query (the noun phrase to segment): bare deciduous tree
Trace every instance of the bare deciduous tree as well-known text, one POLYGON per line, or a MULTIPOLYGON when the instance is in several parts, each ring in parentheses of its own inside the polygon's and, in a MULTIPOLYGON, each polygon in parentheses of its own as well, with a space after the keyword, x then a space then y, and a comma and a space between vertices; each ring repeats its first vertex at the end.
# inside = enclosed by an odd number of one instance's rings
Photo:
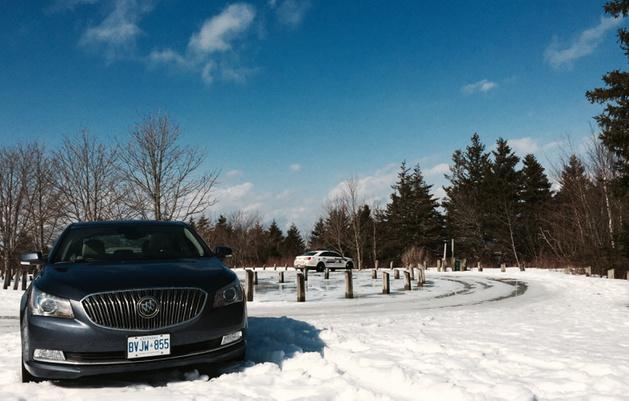
POLYGON ((360 214, 364 202, 359 191, 359 181, 354 177, 353 177, 344 182, 343 191, 341 197, 341 201, 344 205, 345 209, 349 215, 350 224, 356 255, 357 268, 362 270, 363 264, 363 246, 364 240, 363 236, 364 232, 360 214))
POLYGON ((183 146, 178 143, 180 128, 172 123, 166 115, 155 114, 147 117, 138 125, 132 133, 130 141, 121 153, 124 179, 129 190, 129 206, 139 217, 160 220, 185 220, 204 211, 215 203, 212 193, 219 173, 214 170, 199 176, 204 158, 202 153, 196 148, 183 146))
POLYGON ((54 162, 56 177, 55 181, 59 196, 61 209, 66 217, 72 221, 94 221, 126 217, 118 208, 122 195, 119 185, 120 180, 117 163, 117 149, 108 147, 92 138, 87 131, 83 130, 77 137, 69 137, 65 138, 61 147, 55 153, 54 162))
POLYGON ((4 278, 3 288, 7 288, 13 273, 12 267, 15 261, 19 243, 26 233, 30 217, 28 205, 30 176, 30 169, 28 155, 28 148, 21 146, 0 149, 0 243, 3 262, 2 271, 4 278))

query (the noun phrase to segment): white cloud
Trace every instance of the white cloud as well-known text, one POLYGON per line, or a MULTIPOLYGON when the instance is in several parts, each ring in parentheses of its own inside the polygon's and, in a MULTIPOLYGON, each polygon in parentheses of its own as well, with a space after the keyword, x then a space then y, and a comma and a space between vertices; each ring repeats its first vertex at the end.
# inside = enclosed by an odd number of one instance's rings
POLYGON ((243 3, 236 3, 228 6, 219 14, 206 20, 203 24, 199 32, 195 33, 189 40, 188 48, 192 51, 204 54, 209 54, 215 52, 223 52, 231 49, 233 40, 247 30, 253 21, 256 13, 253 6, 243 3))
POLYGON ((301 164, 295 163, 289 166, 290 171, 295 172, 299 172, 303 169, 302 168, 301 164))
POLYGON ((424 176, 427 177, 441 176, 448 173, 450 171, 449 166, 447 163, 440 163, 430 168, 424 172, 424 176))
POLYGON ((254 187, 253 183, 249 182, 244 183, 224 188, 218 188, 215 193, 216 198, 219 203, 225 205, 230 205, 235 203, 240 204, 241 201, 250 194, 254 187))
POLYGON ((152 10, 153 6, 152 1, 144 0, 115 0, 111 11, 99 24, 88 27, 83 33, 79 41, 80 46, 98 51, 102 51, 105 58, 110 60, 126 56, 135 49, 137 37, 142 34, 142 30, 138 26, 139 21, 144 15, 152 10))
POLYGON ((270 8, 274 9, 279 22, 292 28, 298 27, 302 22, 306 13, 310 9, 311 5, 310 1, 304 0, 285 0, 281 1, 271 0, 269 3, 270 8))
POLYGON ((540 148, 536 140, 530 137, 524 137, 520 138, 510 139, 507 141, 510 147, 517 153, 521 155, 524 155, 537 152, 540 148))
MULTIPOLYGON (((395 164, 389 164, 383 168, 375 171, 372 175, 362 176, 357 179, 357 185, 358 193, 363 197, 365 202, 369 204, 374 203, 378 203, 382 204, 386 203, 391 192, 391 186, 395 181, 399 169, 399 165, 395 164)), ((326 200, 331 200, 343 194, 345 190, 347 181, 341 181, 332 188, 328 193, 326 200)))
POLYGON ((199 30, 191 35, 185 53, 180 53, 172 49, 153 50, 148 57, 148 61, 153 64, 165 64, 195 71, 200 74, 201 78, 206 84, 210 84, 218 80, 230 82, 243 83, 251 76, 256 73, 258 69, 241 66, 235 64, 237 50, 235 46, 236 40, 243 36, 250 28, 256 16, 256 11, 253 6, 245 3, 235 3, 228 6, 218 14, 206 19, 199 30))
POLYGON ((465 94, 470 95, 476 93, 486 93, 496 88, 498 85, 497 83, 490 81, 486 79, 482 79, 482 80, 462 86, 461 91, 465 94))
POLYGON ((243 175, 243 171, 238 169, 234 169, 230 170, 225 173, 226 177, 237 177, 243 175))
POLYGON ((571 68, 574 61, 590 54, 598 47, 607 32, 618 25, 622 18, 606 17, 601 17, 598 25, 587 29, 582 32, 570 43, 561 43, 557 37, 553 38, 550 44, 546 49, 544 55, 545 61, 550 64, 553 68, 558 69, 564 67, 571 68))
POLYGON ((53 12, 60 11, 69 11, 74 9, 79 6, 84 5, 95 4, 100 0, 57 0, 53 1, 48 10, 53 12))

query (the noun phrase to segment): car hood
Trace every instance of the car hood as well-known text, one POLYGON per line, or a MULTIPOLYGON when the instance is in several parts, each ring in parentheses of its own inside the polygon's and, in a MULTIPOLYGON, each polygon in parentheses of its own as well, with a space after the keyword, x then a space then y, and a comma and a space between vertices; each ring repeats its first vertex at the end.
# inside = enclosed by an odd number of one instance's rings
POLYGON ((201 258, 199 259, 185 259, 162 261, 105 262, 62 264, 47 265, 34 282, 35 286, 45 292, 61 297, 78 300, 92 293, 132 289, 168 287, 196 287, 211 293, 237 279, 236 275, 224 266, 218 258, 201 258))

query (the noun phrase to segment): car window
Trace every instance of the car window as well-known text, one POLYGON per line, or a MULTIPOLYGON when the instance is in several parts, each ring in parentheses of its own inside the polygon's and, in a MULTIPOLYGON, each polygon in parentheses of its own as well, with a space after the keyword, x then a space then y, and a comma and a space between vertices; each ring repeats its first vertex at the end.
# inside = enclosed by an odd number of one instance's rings
POLYGON ((301 256, 313 256, 318 252, 314 251, 308 251, 310 252, 306 252, 301 256))
POLYGON ((330 256, 336 257, 340 257, 342 256, 338 253, 334 252, 330 252, 331 255, 330 256))
POLYGON ((334 256, 333 252, 323 252, 321 255, 321 256, 330 257, 334 256))
POLYGON ((52 258, 52 263, 65 262, 114 261, 154 259, 169 259, 190 258, 207 256, 206 249, 192 232, 184 226, 153 225, 104 226, 82 227, 71 229, 64 234, 56 251, 52 258))

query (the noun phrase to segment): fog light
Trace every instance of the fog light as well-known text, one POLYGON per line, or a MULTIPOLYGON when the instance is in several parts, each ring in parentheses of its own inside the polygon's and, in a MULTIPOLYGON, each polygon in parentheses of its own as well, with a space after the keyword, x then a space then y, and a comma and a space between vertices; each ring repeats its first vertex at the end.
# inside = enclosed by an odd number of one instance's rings
POLYGON ((236 331, 238 332, 231 333, 222 337, 221 345, 223 345, 235 342, 242 338, 242 332, 240 331, 236 331))
POLYGON ((39 349, 35 349, 33 357, 35 360, 44 361, 65 361, 65 357, 63 352, 59 350, 39 349))

